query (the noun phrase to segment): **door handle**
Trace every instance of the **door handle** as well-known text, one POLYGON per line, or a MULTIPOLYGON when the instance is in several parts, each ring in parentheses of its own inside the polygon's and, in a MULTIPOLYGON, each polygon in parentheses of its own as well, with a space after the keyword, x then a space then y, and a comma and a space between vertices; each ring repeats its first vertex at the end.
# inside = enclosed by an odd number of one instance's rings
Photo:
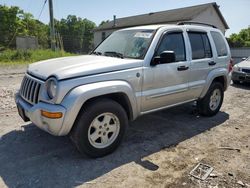
POLYGON ((184 71, 189 69, 189 67, 187 66, 181 66, 177 67, 177 70, 180 71, 184 71))
POLYGON ((209 66, 213 66, 216 65, 216 62, 212 61, 208 63, 209 66))

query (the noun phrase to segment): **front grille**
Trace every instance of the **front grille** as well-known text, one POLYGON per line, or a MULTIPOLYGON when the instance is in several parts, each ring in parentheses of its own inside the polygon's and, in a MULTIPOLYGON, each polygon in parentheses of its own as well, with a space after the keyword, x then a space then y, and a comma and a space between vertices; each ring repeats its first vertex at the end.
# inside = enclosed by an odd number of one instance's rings
POLYGON ((250 73, 250 69, 242 69, 242 72, 249 73, 250 73))
POLYGON ((25 74, 25 78, 24 76, 21 86, 20 91, 21 96, 27 101, 33 104, 37 104, 38 103, 38 99, 41 86, 41 83, 34 79, 26 75, 25 74))

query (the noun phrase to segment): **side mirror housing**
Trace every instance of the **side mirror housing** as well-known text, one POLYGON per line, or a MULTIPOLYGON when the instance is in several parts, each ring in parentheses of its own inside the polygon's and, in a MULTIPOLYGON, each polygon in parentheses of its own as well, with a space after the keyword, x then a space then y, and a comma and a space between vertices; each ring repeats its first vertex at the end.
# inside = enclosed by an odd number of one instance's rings
POLYGON ((242 61, 244 61, 248 58, 244 57, 243 56, 242 61))
POLYGON ((154 66, 158 64, 164 64, 169 63, 177 61, 176 60, 175 52, 173 51, 164 51, 159 55, 161 56, 155 56, 152 60, 151 65, 154 66))

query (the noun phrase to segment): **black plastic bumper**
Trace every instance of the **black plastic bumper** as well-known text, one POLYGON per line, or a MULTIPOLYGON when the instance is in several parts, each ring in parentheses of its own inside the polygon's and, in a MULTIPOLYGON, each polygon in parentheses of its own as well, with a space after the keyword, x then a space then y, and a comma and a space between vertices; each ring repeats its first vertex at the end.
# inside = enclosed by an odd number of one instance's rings
POLYGON ((233 72, 232 75, 232 80, 237 81, 250 82, 250 74, 245 73, 241 72, 243 73, 239 72, 233 72))

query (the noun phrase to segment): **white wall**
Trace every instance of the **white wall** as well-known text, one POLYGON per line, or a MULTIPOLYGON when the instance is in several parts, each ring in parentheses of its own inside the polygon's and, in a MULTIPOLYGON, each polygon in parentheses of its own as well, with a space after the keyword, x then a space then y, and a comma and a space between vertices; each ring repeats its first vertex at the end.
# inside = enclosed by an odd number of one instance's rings
POLYGON ((36 37, 28 36, 20 36, 16 37, 16 48, 19 49, 38 49, 39 45, 38 47, 38 39, 36 37))
POLYGON ((102 32, 105 32, 105 36, 107 37, 115 31, 114 28, 113 30, 109 30, 99 31, 95 31, 94 34, 94 47, 98 46, 101 41, 102 43, 102 32))
POLYGON ((191 21, 200 22, 211 24, 215 26, 219 29, 224 33, 224 35, 226 30, 224 25, 220 19, 219 15, 217 13, 214 8, 211 7, 207 9, 201 13, 195 18, 191 21))
POLYGON ((231 54, 234 61, 234 63, 238 63, 238 62, 242 61, 242 58, 249 57, 250 55, 250 48, 231 48, 231 54))
MULTIPOLYGON (((190 21, 198 22, 202 22, 214 25, 219 29, 224 33, 224 35, 226 30, 224 25, 220 19, 219 15, 217 13, 213 7, 211 6, 204 11, 198 15, 192 20, 190 21)), ((102 43, 102 31, 95 31, 94 36, 94 44, 95 48, 101 41, 102 43)), ((111 29, 113 30, 104 30, 105 33, 106 31, 106 37, 110 35, 116 29, 111 29)))

